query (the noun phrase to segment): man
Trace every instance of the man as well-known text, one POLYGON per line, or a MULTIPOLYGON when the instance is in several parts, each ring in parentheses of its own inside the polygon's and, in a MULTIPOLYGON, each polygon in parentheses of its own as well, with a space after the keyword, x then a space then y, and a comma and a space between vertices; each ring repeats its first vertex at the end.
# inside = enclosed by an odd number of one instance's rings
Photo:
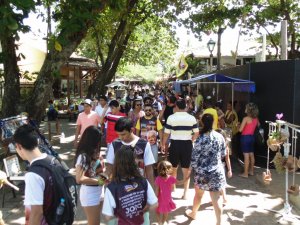
MULTIPOLYGON (((117 138, 118 138, 118 135, 115 131, 115 124, 119 118, 124 117, 127 115, 125 114, 120 112, 119 102, 116 100, 111 100, 108 106, 110 111, 104 118, 101 118, 101 123, 106 122, 107 122, 106 138, 107 148, 108 149, 109 149, 109 145, 117 138)), ((103 113, 106 114, 105 110, 103 113)))
POLYGON ((148 180, 153 187, 154 182, 152 165, 155 161, 151 150, 150 144, 144 140, 140 138, 133 133, 133 125, 130 119, 126 117, 122 117, 116 122, 115 126, 115 130, 119 138, 114 141, 109 147, 106 159, 107 161, 107 175, 111 175, 112 170, 112 166, 114 162, 115 151, 118 151, 122 145, 133 146, 140 147, 136 144, 145 144, 144 149, 138 149, 142 151, 137 154, 142 157, 138 159, 143 161, 139 164, 141 169, 141 171, 148 180))
POLYGON ((186 199, 187 195, 187 190, 189 186, 189 179, 187 179, 189 173, 189 169, 191 160, 191 156, 193 145, 193 141, 198 137, 199 131, 195 117, 194 117, 186 112, 186 103, 184 99, 178 99, 175 104, 175 113, 169 116, 168 120, 166 121, 163 139, 162 146, 162 152, 165 153, 165 148, 168 138, 170 137, 171 142, 169 150, 169 160, 173 167, 173 176, 177 178, 177 169, 180 162, 182 170, 184 182, 184 188, 183 199, 186 199))
POLYGON ((74 145, 75 149, 77 146, 79 134, 81 136, 86 128, 92 125, 97 126, 101 122, 100 117, 95 111, 92 111, 92 102, 90 99, 86 99, 84 102, 84 111, 78 115, 77 121, 76 123, 77 125, 75 135, 74 145))
MULTIPOLYGON (((25 176, 25 197, 24 201, 25 209, 26 225, 46 225, 45 217, 43 209, 44 205, 44 190, 46 189, 53 192, 52 194, 54 195, 53 189, 49 188, 50 184, 46 185, 44 179, 39 175, 35 173, 31 172, 27 172, 25 176)), ((34 132, 34 128, 29 125, 23 125, 17 129, 14 135, 14 139, 17 153, 23 160, 27 160, 30 165, 36 161, 45 159, 48 155, 45 153, 41 153, 38 147, 38 140, 34 132)), ((51 205, 52 198, 49 198, 47 204, 51 205)), ((51 196, 49 193, 46 195, 51 196)))
POLYGON ((148 104, 144 105, 144 109, 145 115, 139 119, 138 120, 136 124, 136 135, 144 139, 145 140, 149 140, 148 132, 151 131, 155 131, 154 135, 155 137, 155 143, 150 143, 153 155, 157 164, 158 160, 158 147, 156 139, 157 135, 157 131, 161 142, 163 135, 163 127, 159 119, 155 116, 153 116, 153 109, 152 105, 148 104))
POLYGON ((161 123, 159 119, 155 116, 153 116, 153 109, 152 105, 148 104, 147 103, 144 107, 145 116, 139 118, 136 124, 136 135, 144 139, 145 140, 147 140, 147 135, 148 131, 153 130, 157 131, 161 141, 162 139, 163 131, 162 133, 163 128, 161 123))
MULTIPOLYGON (((109 147, 106 159, 106 172, 109 177, 111 177, 113 164, 114 164, 115 152, 120 150, 123 145, 130 146, 134 146, 134 152, 136 156, 136 161, 142 175, 147 178, 152 187, 154 187, 154 183, 153 168, 152 166, 155 162, 151 149, 150 144, 146 141, 134 135, 133 130, 133 124, 131 120, 126 117, 122 117, 116 122, 115 126, 115 130, 118 135, 119 139, 115 140, 109 147)), ((144 214, 144 221, 143 225, 150 224, 149 215, 149 211, 144 214)))

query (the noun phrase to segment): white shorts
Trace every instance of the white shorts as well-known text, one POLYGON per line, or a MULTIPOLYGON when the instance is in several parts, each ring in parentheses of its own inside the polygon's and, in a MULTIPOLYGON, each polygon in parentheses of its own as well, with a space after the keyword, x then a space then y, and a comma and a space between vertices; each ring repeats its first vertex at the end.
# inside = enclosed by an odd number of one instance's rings
POLYGON ((93 186, 81 185, 80 190, 80 198, 81 206, 84 207, 91 206, 95 206, 100 204, 100 202, 102 191, 102 186, 93 186))

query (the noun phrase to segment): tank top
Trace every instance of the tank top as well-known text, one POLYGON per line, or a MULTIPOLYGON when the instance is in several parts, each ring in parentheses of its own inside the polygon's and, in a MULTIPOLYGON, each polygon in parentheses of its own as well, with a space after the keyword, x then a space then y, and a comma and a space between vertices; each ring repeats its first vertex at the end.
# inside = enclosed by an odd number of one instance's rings
POLYGON ((258 119, 257 118, 253 118, 251 123, 246 123, 246 124, 242 132, 242 135, 253 135, 258 122, 258 119))

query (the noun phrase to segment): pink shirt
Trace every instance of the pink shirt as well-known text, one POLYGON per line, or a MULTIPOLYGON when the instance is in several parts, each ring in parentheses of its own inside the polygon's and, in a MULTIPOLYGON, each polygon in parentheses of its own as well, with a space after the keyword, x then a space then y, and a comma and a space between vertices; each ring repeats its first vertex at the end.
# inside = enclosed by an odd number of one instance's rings
POLYGON ((253 118, 251 123, 246 123, 244 128, 242 132, 242 135, 253 135, 258 122, 258 119, 257 118, 253 118))
POLYGON ((93 125, 97 127, 100 122, 100 116, 94 111, 92 111, 88 114, 87 114, 84 112, 80 113, 78 116, 76 124, 79 125, 81 125, 80 134, 81 135, 82 135, 85 129, 90 126, 93 125))

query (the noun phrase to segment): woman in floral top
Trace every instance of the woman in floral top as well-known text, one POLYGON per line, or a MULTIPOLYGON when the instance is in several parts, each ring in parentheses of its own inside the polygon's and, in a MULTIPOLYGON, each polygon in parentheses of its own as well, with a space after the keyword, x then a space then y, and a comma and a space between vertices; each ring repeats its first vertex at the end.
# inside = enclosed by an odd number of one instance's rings
POLYGON ((209 114, 204 114, 202 117, 203 128, 200 135, 196 140, 192 154, 191 166, 194 171, 194 177, 195 193, 193 207, 192 212, 186 215, 192 219, 196 219, 196 214, 201 204, 201 200, 204 193, 204 191, 209 191, 216 216, 217 221, 216 225, 221 225, 222 206, 219 200, 221 196, 221 190, 226 186, 226 181, 223 167, 221 159, 225 157, 226 151, 225 141, 222 135, 212 129, 213 121, 213 116, 209 114))

